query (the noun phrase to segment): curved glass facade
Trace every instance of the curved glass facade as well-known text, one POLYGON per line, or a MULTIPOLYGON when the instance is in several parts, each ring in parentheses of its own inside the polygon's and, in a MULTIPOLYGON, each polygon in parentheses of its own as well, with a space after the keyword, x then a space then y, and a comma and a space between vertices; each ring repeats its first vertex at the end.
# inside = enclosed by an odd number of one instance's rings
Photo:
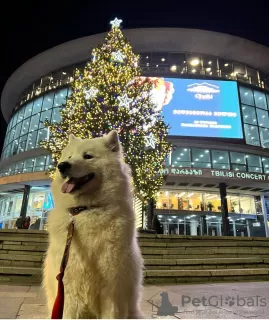
MULTIPOLYGON (((237 81, 248 83, 261 88, 269 88, 269 78, 267 74, 240 63, 213 56, 198 54, 192 54, 181 52, 149 52, 140 54, 140 65, 144 73, 164 73, 178 76, 191 75, 195 77, 200 76, 237 80, 237 81)), ((37 80, 24 90, 19 100, 17 108, 26 102, 46 92, 70 84, 74 79, 74 73, 76 69, 79 69, 84 67, 87 61, 59 69, 48 74, 37 80)))
POLYGON ((2 153, 2 160, 9 157, 25 151, 37 148, 40 142, 41 141, 49 138, 49 131, 44 127, 43 122, 47 119, 56 122, 60 121, 60 109, 65 103, 70 90, 66 87, 49 92, 24 104, 12 117, 8 125, 2 153))
POLYGON ((200 148, 193 148, 177 147, 171 154, 169 160, 167 160, 166 165, 174 167, 206 168, 219 169, 240 171, 260 173, 269 173, 269 157, 264 157, 253 154, 246 153, 212 149, 200 148))
POLYGON ((51 156, 49 155, 41 155, 41 156, 29 158, 23 160, 18 162, 16 162, 11 165, 6 167, 0 171, 0 177, 2 177, 14 175, 24 173, 37 172, 41 171, 45 171, 51 167, 51 156))

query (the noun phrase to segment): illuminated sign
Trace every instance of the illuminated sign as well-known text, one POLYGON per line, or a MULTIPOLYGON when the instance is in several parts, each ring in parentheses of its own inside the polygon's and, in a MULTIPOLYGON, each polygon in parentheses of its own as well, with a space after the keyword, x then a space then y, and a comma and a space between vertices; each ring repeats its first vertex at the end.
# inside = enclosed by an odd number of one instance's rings
POLYGON ((240 109, 237 85, 235 81, 208 80, 167 78, 158 78, 150 77, 153 84, 152 99, 156 105, 156 109, 164 116, 165 122, 170 126, 169 135, 225 138, 232 138, 243 139, 240 109))
POLYGON ((269 175, 267 174, 256 173, 236 171, 226 170, 206 169, 184 168, 177 168, 171 167, 173 168, 167 168, 163 169, 160 173, 164 175, 177 176, 188 176, 199 177, 216 178, 237 179, 252 180, 268 182, 269 180, 269 175))

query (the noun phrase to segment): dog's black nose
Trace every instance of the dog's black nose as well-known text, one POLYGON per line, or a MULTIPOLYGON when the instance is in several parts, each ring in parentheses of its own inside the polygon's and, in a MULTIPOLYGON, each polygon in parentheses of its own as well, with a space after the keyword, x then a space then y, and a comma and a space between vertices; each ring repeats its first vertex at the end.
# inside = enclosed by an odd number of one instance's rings
POLYGON ((66 173, 67 170, 71 168, 71 164, 68 162, 62 162, 58 164, 58 168, 61 174, 62 172, 62 174, 66 173))

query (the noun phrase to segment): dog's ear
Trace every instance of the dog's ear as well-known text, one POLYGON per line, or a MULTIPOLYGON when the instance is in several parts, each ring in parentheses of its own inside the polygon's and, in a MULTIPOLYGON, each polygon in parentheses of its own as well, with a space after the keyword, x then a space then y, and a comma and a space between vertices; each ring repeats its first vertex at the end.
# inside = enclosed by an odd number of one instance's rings
POLYGON ((72 140, 76 139, 75 138, 74 134, 70 134, 69 137, 69 144, 72 140))
POLYGON ((116 152, 119 151, 120 147, 119 141, 118 134, 116 130, 112 130, 112 131, 108 133, 105 137, 106 141, 106 145, 112 152, 116 152))

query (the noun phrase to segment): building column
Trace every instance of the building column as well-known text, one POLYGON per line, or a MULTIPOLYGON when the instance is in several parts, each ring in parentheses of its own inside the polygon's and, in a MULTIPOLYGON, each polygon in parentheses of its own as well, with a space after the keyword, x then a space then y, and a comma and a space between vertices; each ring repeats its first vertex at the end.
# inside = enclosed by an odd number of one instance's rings
POLYGON ((268 226, 267 213, 265 202, 264 194, 262 194, 261 197, 262 210, 264 219, 265 231, 266 237, 269 237, 269 230, 268 226))
POLYGON ((31 186, 27 185, 25 185, 24 190, 22 203, 20 215, 23 217, 21 218, 25 218, 26 216, 28 205, 29 198, 31 186))
POLYGON ((191 236, 197 236, 197 226, 198 224, 196 220, 192 220, 191 222, 190 220, 190 232, 191 236))
POLYGON ((223 236, 228 236, 230 235, 229 228, 228 209, 227 198, 227 193, 226 184, 224 183, 220 183, 219 186, 221 202, 222 214, 223 232, 223 236))

